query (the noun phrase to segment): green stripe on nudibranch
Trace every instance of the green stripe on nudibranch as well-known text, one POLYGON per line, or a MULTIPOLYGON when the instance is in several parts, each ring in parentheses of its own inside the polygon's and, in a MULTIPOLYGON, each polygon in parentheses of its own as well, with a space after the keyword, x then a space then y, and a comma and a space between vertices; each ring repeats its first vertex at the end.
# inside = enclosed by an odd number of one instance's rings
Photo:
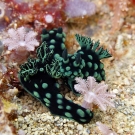
POLYGON ((64 103, 63 102, 61 99, 57 99, 57 103, 60 104, 64 103))
POLYGON ((57 33, 56 35, 56 39, 57 38, 61 39, 63 36, 63 34, 59 33, 57 33))
POLYGON ((63 37, 66 37, 66 35, 63 31, 62 33, 63 37))
POLYGON ((50 49, 54 49, 56 47, 54 45, 50 45, 49 48, 50 49))
POLYGON ((61 94, 57 94, 57 98, 58 98, 62 99, 63 97, 61 94))
POLYGON ((85 117, 85 114, 83 110, 79 109, 77 109, 77 114, 81 117, 85 117))
POLYGON ((90 60, 94 60, 93 59, 92 55, 88 55, 88 57, 90 60))
POLYGON ((65 38, 62 38, 62 41, 65 42, 65 38))
POLYGON ((81 122, 86 122, 86 119, 80 119, 81 122))
POLYGON ((71 69, 68 65, 66 68, 67 72, 68 71, 71 69))
POLYGON ((50 105, 51 104, 45 103, 45 104, 48 108, 50 105))
POLYGON ((101 62, 99 66, 101 70, 102 69, 104 68, 104 64, 102 63, 101 62))
POLYGON ((92 116, 93 115, 91 111, 88 109, 86 111, 89 116, 92 116))
POLYGON ((38 92, 37 91, 33 91, 33 95, 37 97, 38 98, 40 98, 40 96, 38 92))
POLYGON ((44 70, 44 68, 40 68, 39 71, 43 72, 44 70))
POLYGON ((88 67, 91 68, 92 67, 92 63, 91 62, 87 62, 88 67))
POLYGON ((42 88, 45 89, 49 86, 48 85, 47 83, 42 83, 42 88))
POLYGON ((51 39, 50 43, 53 44, 55 44, 57 42, 53 39, 51 39))
POLYGON ((98 68, 98 66, 95 62, 94 64, 94 70, 97 70, 98 68))
POLYGON ((46 40, 49 39, 50 35, 49 37, 49 34, 43 34, 45 35, 41 34, 41 38, 42 40, 46 40))
POLYGON ((87 70, 85 73, 86 78, 87 77, 89 76, 89 72, 87 70))
POLYGON ((94 76, 95 78, 99 75, 98 74, 97 72, 94 72, 94 76))
POLYGON ((34 84, 35 88, 39 89, 37 88, 39 88, 37 84, 36 83, 34 84))
POLYGON ((71 110, 72 107, 68 105, 66 107, 67 110, 71 110))
POLYGON ((70 119, 72 116, 72 114, 68 112, 65 112, 65 116, 69 117, 70 119))
POLYGON ((50 34, 54 34, 54 30, 50 30, 49 33, 50 34))
POLYGON ((47 98, 43 98, 43 99, 46 103, 50 104, 50 102, 47 98))
POLYGON ((65 48, 65 44, 63 43, 61 43, 61 49, 64 49, 65 48))
POLYGON ((55 85, 57 88, 61 88, 60 87, 59 83, 55 83, 55 85))
POLYGON ((65 108, 61 105, 58 105, 59 110, 60 109, 61 109, 65 108))
POLYGON ((51 98, 51 94, 50 93, 46 93, 45 95, 47 98, 51 98))

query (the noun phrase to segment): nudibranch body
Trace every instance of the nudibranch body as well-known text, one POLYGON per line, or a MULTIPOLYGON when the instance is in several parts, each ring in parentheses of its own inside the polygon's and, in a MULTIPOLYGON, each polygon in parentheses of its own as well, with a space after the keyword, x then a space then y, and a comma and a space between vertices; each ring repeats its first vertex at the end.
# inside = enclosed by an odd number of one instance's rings
POLYGON ((77 94, 74 88, 75 80, 74 82, 75 77, 81 77, 85 79, 89 76, 93 76, 96 80, 97 81, 99 82, 106 79, 105 78, 104 64, 100 61, 101 59, 111 57, 111 56, 106 49, 105 51, 102 47, 99 47, 99 41, 93 43, 93 41, 89 38, 76 34, 75 36, 81 47, 78 51, 71 55, 72 54, 68 54, 66 48, 63 52, 60 63, 60 71, 61 71, 63 76, 67 78, 67 84, 73 92, 77 94))
POLYGON ((60 93, 59 88, 60 86, 57 80, 58 78, 62 78, 70 89, 74 91, 73 84, 74 86, 74 78, 78 76, 85 78, 90 75, 95 77, 98 81, 105 80, 105 75, 103 65, 100 61, 101 58, 110 57, 109 53, 100 47, 97 51, 98 43, 93 44, 90 39, 76 35, 76 37, 82 48, 73 54, 68 54, 66 48, 64 44, 66 35, 62 32, 62 28, 57 28, 59 29, 55 29, 48 31, 43 29, 41 36, 41 40, 42 44, 36 50, 37 54, 37 58, 29 58, 27 63, 21 64, 19 75, 20 81, 25 90, 41 102, 49 109, 51 113, 63 117, 74 120, 82 124, 88 123, 93 117, 93 113, 89 110, 84 108, 79 105, 74 103, 70 100, 68 100, 60 93))

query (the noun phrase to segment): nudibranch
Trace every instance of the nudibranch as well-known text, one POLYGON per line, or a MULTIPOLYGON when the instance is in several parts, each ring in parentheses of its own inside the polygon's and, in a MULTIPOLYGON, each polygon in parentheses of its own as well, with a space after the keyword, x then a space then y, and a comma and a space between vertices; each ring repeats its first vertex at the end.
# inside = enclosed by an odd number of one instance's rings
POLYGON ((98 48, 100 42, 93 43, 90 38, 87 38, 82 36, 76 35, 77 40, 82 48, 73 54, 68 54, 64 43, 66 36, 61 27, 56 29, 56 28, 49 31, 43 29, 41 36, 41 45, 37 48, 36 52, 37 54, 37 58, 29 58, 28 61, 20 66, 19 77, 21 83, 24 89, 34 97, 44 104, 48 108, 52 114, 56 115, 77 121, 77 122, 82 124, 89 123, 93 116, 93 112, 80 106, 80 105, 74 103, 70 100, 68 100, 60 93, 59 89, 60 85, 57 80, 60 78, 62 78, 70 89, 74 91, 73 87, 74 83, 74 78, 79 76, 85 78, 90 75, 95 77, 97 81, 105 80, 105 75, 103 63, 100 62, 100 59, 112 56, 106 51, 102 47, 98 48))
POLYGON ((96 80, 98 82, 105 80, 105 75, 104 64, 100 61, 101 59, 111 57, 111 56, 107 50, 105 50, 101 47, 99 47, 99 41, 98 41, 94 43, 90 38, 76 34, 75 36, 81 48, 78 51, 71 55, 72 54, 68 54, 66 48, 64 50, 60 59, 60 71, 61 71, 63 76, 67 79, 67 84, 73 92, 77 94, 74 88, 75 80, 74 82, 75 77, 81 77, 84 79, 85 79, 89 76, 93 76, 96 80))

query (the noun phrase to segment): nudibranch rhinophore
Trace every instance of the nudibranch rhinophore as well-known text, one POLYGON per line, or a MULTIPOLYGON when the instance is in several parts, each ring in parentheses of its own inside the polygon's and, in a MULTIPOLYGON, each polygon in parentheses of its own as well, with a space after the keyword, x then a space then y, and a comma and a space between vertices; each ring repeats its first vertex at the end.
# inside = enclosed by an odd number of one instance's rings
POLYGON ((41 36, 41 45, 37 48, 36 52, 37 54, 37 58, 29 58, 28 61, 20 66, 19 77, 21 83, 24 89, 34 97, 44 104, 48 108, 52 114, 56 115, 77 121, 77 122, 82 124, 89 123, 93 117, 93 113, 89 110, 84 108, 79 105, 74 103, 70 100, 68 100, 60 93, 59 88, 60 86, 57 80, 58 78, 62 78, 70 89, 76 94, 73 87, 74 83, 74 78, 79 76, 80 77, 85 78, 89 76, 94 76, 97 81, 101 81, 105 79, 105 75, 104 66, 100 61, 100 59, 112 56, 105 50, 104 51, 102 47, 98 47, 100 42, 93 43, 90 38, 84 37, 76 34, 76 38, 82 48, 73 54, 68 54, 64 43, 66 36, 61 27, 56 29, 56 28, 49 31, 43 29, 41 36))

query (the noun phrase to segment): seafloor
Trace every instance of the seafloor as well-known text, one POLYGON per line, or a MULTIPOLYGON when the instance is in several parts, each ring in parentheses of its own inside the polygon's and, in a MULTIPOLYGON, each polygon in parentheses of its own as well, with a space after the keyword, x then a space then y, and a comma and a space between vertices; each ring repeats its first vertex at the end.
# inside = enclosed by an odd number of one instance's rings
MULTIPOLYGON (((112 29, 113 24, 112 23, 112 18, 114 14, 113 10, 109 9, 107 3, 103 0, 95 0, 97 7, 97 13, 89 18, 85 23, 83 22, 79 24, 76 21, 75 24, 71 24, 72 26, 70 32, 76 33, 83 33, 88 36, 95 40, 100 40, 100 45, 106 47, 112 55, 112 57, 107 59, 103 60, 105 66, 106 76, 106 82, 109 86, 109 92, 117 94, 115 99, 113 99, 115 104, 115 108, 108 107, 107 111, 104 112, 98 109, 98 108, 94 110, 94 117, 90 123, 82 125, 76 122, 62 118, 58 116, 53 116, 47 109, 47 108, 29 94, 25 92, 20 96, 16 96, 16 98, 14 101, 17 106, 18 117, 12 122, 18 130, 24 130, 27 135, 103 135, 98 129, 95 122, 99 121, 107 125, 110 129, 114 131, 119 135, 135 135, 135 10, 134 12, 135 7, 131 5, 128 7, 128 11, 120 18, 123 22, 120 27, 115 30, 112 29)), ((72 100, 76 103, 80 103, 83 97, 76 97, 72 92, 68 92, 65 87, 65 97, 72 100)), ((75 45, 74 46, 70 46, 69 51, 72 51, 77 49, 75 45)))

